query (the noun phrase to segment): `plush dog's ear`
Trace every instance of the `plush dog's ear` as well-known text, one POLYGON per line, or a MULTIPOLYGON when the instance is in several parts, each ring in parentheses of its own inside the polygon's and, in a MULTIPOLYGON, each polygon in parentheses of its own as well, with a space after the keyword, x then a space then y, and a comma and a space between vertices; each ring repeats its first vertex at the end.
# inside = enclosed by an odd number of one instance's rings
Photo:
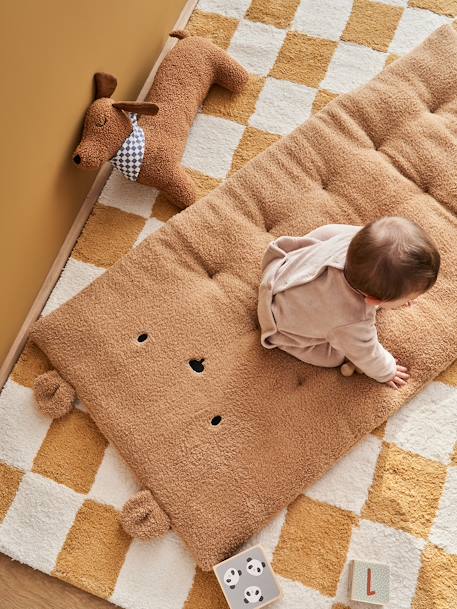
POLYGON ((108 98, 112 95, 116 88, 117 84, 117 79, 112 75, 107 73, 99 72, 94 74, 95 88, 95 99, 104 98, 108 98))
POLYGON ((141 114, 150 115, 152 116, 157 114, 159 111, 159 107, 157 104, 150 102, 121 102, 123 101, 113 103, 113 107, 130 112, 141 114))

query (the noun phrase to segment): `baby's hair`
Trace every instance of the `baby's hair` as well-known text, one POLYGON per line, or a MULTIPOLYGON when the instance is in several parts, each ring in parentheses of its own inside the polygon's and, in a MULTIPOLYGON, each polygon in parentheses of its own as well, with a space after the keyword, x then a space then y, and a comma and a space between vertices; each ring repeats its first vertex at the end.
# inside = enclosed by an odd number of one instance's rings
POLYGON ((414 222, 402 217, 389 216, 370 222, 356 234, 349 245, 344 273, 347 280, 351 286, 367 295, 385 302, 400 299, 416 292, 425 292, 433 286, 437 278, 440 266, 440 255, 434 243, 424 230, 414 222))

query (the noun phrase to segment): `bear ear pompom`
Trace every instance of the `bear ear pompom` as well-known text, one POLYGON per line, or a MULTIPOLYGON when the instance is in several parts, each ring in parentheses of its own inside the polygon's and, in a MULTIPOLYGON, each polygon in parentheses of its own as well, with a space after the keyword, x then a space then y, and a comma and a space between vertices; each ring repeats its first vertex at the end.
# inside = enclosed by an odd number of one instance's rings
POLYGON ((126 533, 132 537, 136 537, 144 540, 159 536, 168 531, 171 525, 169 518, 165 512, 160 507, 149 490, 142 490, 129 499, 124 506, 121 516, 121 523, 126 533))
POLYGON ((36 378, 33 387, 35 398, 41 412, 55 419, 63 416, 69 413, 73 408, 74 403, 76 399, 76 394, 74 389, 68 382, 64 380, 56 370, 50 370, 36 378))

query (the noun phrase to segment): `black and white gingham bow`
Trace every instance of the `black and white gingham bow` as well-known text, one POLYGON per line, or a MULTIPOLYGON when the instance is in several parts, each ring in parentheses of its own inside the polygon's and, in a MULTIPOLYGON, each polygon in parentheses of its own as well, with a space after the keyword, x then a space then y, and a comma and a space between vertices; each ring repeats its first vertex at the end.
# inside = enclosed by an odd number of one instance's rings
POLYGON ((124 142, 115 156, 111 159, 111 163, 127 178, 132 181, 136 181, 138 177, 144 157, 145 147, 145 138, 143 130, 138 124, 138 115, 133 113, 129 116, 132 124, 132 132, 124 142))

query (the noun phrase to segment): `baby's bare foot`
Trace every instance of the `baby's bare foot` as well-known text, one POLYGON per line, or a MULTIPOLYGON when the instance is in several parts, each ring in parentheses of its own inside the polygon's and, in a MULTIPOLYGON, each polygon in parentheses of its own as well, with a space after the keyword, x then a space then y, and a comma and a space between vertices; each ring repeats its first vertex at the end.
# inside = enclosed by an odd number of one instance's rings
POLYGON ((354 365, 351 361, 347 361, 341 365, 340 370, 341 374, 344 376, 348 377, 353 376, 354 372, 358 374, 363 374, 362 370, 354 365))
POLYGON ((341 365, 340 370, 341 374, 346 377, 349 377, 353 375, 355 371, 355 367, 353 363, 348 361, 341 365))

